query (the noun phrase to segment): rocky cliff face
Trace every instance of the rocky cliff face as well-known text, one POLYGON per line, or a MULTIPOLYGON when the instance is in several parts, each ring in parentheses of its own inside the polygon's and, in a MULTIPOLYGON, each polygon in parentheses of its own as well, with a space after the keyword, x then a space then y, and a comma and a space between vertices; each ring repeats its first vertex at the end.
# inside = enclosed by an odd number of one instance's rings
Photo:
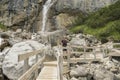
POLYGON ((62 12, 66 10, 68 11, 69 9, 69 11, 74 10, 80 11, 89 12, 95 11, 102 7, 107 6, 117 1, 118 0, 58 0, 57 2, 56 9, 57 11, 62 12))
MULTIPOLYGON (((18 28, 27 29, 25 30, 32 31, 39 31, 41 30, 42 20, 42 10, 43 4, 44 4, 46 0, 0 0, 0 22, 5 25, 11 28, 11 27, 15 29, 18 28)), ((77 14, 74 15, 74 12, 80 13, 81 12, 86 12, 84 13, 95 11, 102 7, 107 6, 117 1, 118 0, 57 0, 57 2, 52 6, 51 10, 49 10, 48 18, 46 26, 47 27, 46 29, 47 31, 59 29, 63 28, 67 26, 68 26, 73 23, 77 16, 77 14), (71 14, 72 12, 72 16, 71 14)))
POLYGON ((26 29, 27 30, 33 27, 36 28, 33 26, 36 26, 40 19, 38 21, 38 17, 40 17, 39 15, 42 10, 42 0, 1 0, 0 3, 0 22, 5 25, 11 28, 11 27, 15 29, 18 28, 26 29))

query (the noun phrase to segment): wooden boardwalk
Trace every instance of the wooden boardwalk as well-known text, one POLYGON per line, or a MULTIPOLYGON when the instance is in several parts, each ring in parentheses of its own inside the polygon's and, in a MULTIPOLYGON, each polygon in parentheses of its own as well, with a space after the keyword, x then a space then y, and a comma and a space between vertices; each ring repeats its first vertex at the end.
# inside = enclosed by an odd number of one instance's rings
POLYGON ((39 75, 36 80, 57 80, 57 63, 54 61, 50 62, 44 62, 44 66, 41 71, 39 75))
POLYGON ((47 66, 43 67, 43 68, 41 72, 36 80, 58 80, 57 77, 57 67, 55 66, 47 66))
MULTIPOLYGON (((60 47, 59 52, 57 54, 57 60, 55 61, 48 62, 44 62, 45 56, 47 55, 43 55, 43 57, 41 58, 39 58, 39 54, 43 53, 44 51, 45 50, 41 50, 43 51, 39 50, 28 53, 19 55, 18 58, 19 63, 20 61, 24 61, 24 69, 25 73, 17 80, 69 80, 69 79, 68 75, 70 70, 69 71, 70 65, 71 63, 84 62, 92 62, 101 61, 102 58, 104 58, 104 56, 110 56, 108 57, 114 56, 118 56, 119 58, 120 54, 120 48, 118 48, 118 46, 117 47, 117 48, 110 49, 105 46, 98 47, 96 46, 91 47, 83 46, 69 46, 71 47, 67 47, 67 52, 68 54, 65 53, 61 50, 65 48, 60 47), (30 68, 29 69, 28 63, 29 57, 31 57, 32 56, 36 56, 36 63, 30 68), (42 69, 40 73, 39 74, 39 69, 42 69), (30 76, 33 75, 34 75, 34 77, 30 76), (44 64, 44 68, 43 66, 44 64), (67 78, 64 78, 65 77, 67 78)), ((118 44, 117 43, 113 45, 116 45, 114 46, 119 45, 120 45, 120 43, 118 44)), ((45 52, 44 54, 46 54, 45 52)))
MULTIPOLYGON (((44 66, 42 70, 36 80, 58 80, 58 70, 57 61, 54 61, 50 62, 44 62, 44 66)), ((69 67, 68 69, 67 64, 66 62, 63 62, 64 67, 63 72, 64 73, 68 72, 69 67)))
POLYGON ((41 72, 36 80, 57 80, 57 67, 55 66, 47 66, 43 67, 43 68, 41 72))
MULTIPOLYGON (((36 80, 58 80, 58 72, 57 61, 54 61, 50 62, 44 62, 44 66, 42 70, 36 80)), ((63 63, 64 67, 64 71, 63 69, 64 73, 68 71, 67 64, 66 62, 63 63)))

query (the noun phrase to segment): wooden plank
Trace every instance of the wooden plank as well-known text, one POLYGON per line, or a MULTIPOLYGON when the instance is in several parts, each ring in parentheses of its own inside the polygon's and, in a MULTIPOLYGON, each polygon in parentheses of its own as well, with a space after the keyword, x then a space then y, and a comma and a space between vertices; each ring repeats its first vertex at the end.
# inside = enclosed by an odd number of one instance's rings
MULTIPOLYGON (((51 61, 49 62, 45 62, 43 63, 45 67, 46 66, 57 66, 57 61, 51 61)), ((63 62, 63 66, 66 66, 67 64, 67 62, 63 62)))
POLYGON ((57 59, 58 65, 57 66, 58 76, 58 80, 63 80, 63 55, 59 53, 57 59))
POLYGON ((120 45, 120 43, 113 43, 113 45, 120 45))
POLYGON ((38 50, 24 54, 22 54, 18 55, 18 62, 19 62, 28 58, 31 56, 33 56, 38 54, 43 51, 40 50, 38 50))
POLYGON ((108 55, 108 56, 119 57, 120 57, 120 54, 116 53, 111 53, 109 54, 108 55))
POLYGON ((76 54, 74 53, 79 54, 93 54, 93 51, 89 52, 79 52, 75 51, 77 52, 71 52, 71 54, 76 54))
POLYGON ((24 60, 24 62, 23 71, 26 72, 29 68, 29 62, 28 64, 29 59, 28 59, 24 60))
POLYGON ((120 50, 114 49, 112 49, 110 53, 109 52, 108 56, 117 56, 115 57, 120 56, 120 50))
POLYGON ((72 51, 71 54, 84 54, 84 50, 83 52, 72 51))
POLYGON ((28 79, 33 72, 37 69, 38 69, 39 65, 44 61, 45 57, 45 56, 42 58, 35 64, 26 72, 24 72, 26 73, 22 75, 18 80, 28 80, 28 79))
POLYGON ((120 48, 116 48, 114 49, 120 50, 120 48))
POLYGON ((89 49, 93 49, 94 47, 83 46, 79 46, 71 45, 72 48, 84 48, 89 49))
POLYGON ((114 51, 120 54, 120 50, 114 49, 111 50, 114 51))
POLYGON ((57 79, 58 80, 57 77, 57 67, 53 66, 47 66, 43 67, 43 68, 41 72, 37 78, 36 80, 52 80, 57 79))
POLYGON ((57 79, 35 79, 38 80, 59 80, 57 79))
POLYGON ((72 45, 69 47, 76 48, 84 48, 84 46, 78 46, 72 45))

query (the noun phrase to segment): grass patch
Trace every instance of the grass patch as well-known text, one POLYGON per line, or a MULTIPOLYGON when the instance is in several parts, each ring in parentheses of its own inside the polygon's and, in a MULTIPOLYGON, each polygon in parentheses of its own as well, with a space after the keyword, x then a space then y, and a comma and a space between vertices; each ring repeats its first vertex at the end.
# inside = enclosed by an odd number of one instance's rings
POLYGON ((0 23, 0 29, 6 31, 7 29, 8 28, 4 25, 0 23))

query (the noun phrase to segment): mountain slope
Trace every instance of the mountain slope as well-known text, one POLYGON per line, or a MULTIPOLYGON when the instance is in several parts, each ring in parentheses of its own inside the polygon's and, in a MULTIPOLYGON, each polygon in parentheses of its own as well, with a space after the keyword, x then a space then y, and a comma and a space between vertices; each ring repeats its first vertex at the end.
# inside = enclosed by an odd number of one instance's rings
POLYGON ((109 38, 111 38, 115 40, 115 41, 119 41, 120 39, 120 0, 118 1, 114 4, 107 7, 105 7, 93 13, 90 13, 87 17, 83 17, 79 19, 77 20, 79 21, 76 21, 70 30, 70 31, 74 32, 78 32, 83 31, 81 32, 91 34, 93 35, 97 37, 97 38, 102 40, 105 41, 109 38))

